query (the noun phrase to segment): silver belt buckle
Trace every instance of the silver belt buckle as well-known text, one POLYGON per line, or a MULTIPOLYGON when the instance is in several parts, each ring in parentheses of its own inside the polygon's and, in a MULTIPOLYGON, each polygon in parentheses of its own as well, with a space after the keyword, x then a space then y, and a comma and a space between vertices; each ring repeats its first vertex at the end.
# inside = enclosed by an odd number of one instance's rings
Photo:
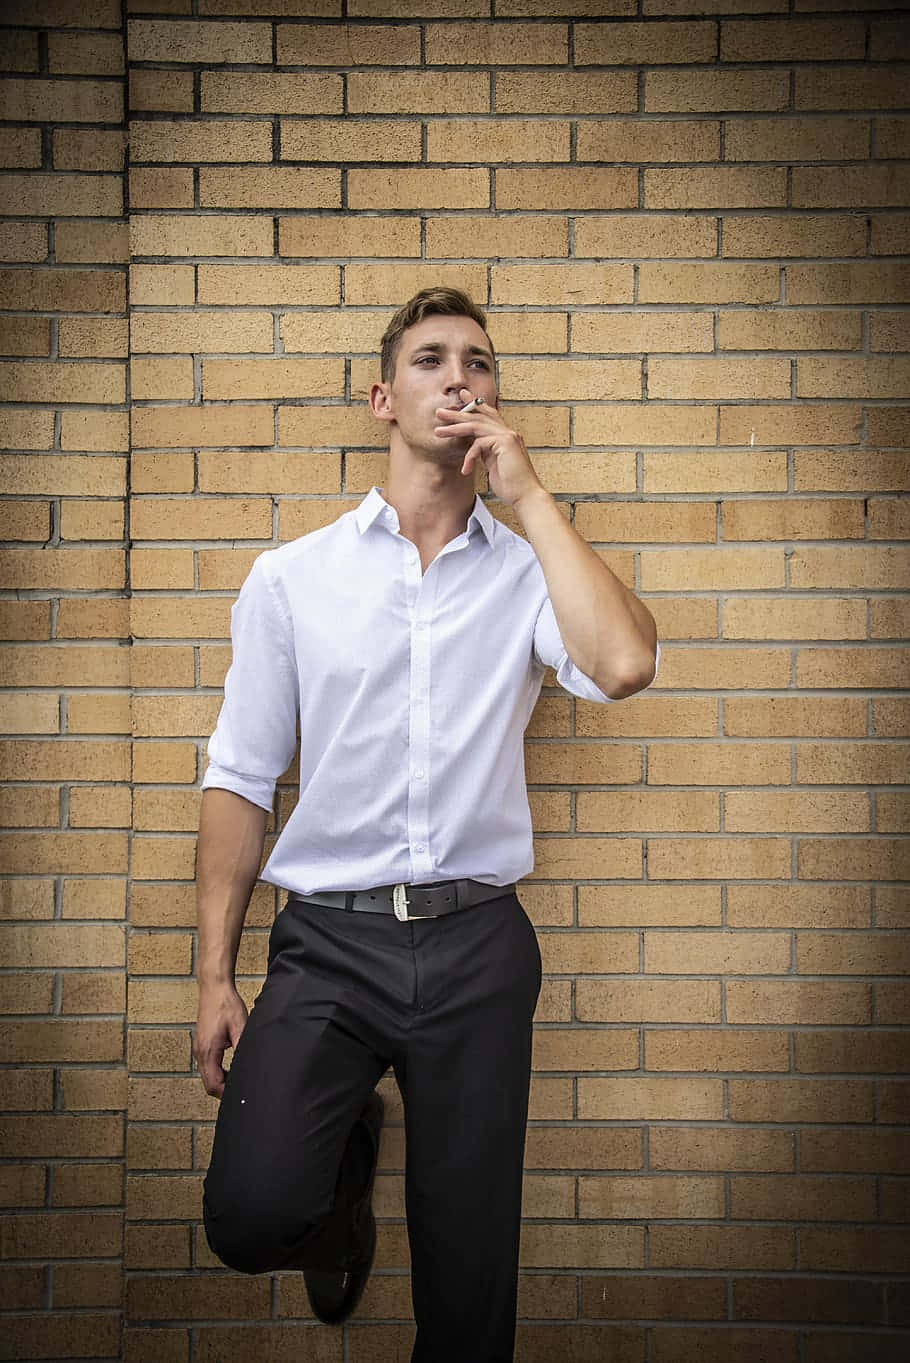
POLYGON ((409 902, 407 898, 407 887, 403 884, 396 884, 393 889, 393 908, 396 919, 401 922, 407 922, 409 917, 408 912, 409 902))

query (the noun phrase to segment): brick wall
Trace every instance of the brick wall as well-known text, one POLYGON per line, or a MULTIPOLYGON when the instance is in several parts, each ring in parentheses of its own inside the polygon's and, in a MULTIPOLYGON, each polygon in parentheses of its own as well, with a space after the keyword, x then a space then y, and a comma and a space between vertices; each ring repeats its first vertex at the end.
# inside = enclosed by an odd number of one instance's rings
MULTIPOLYGON (((409 1358, 411 1331, 403 1210, 401 1111, 393 1088, 375 1204, 381 1219, 377 1269, 356 1321, 342 1333, 312 1322, 299 1274, 249 1280, 220 1270, 199 1234, 199 1193, 215 1108, 191 1070, 194 833, 205 742, 219 707, 231 601, 257 552, 330 521, 382 476, 381 441, 363 401, 390 311, 425 282, 454 282, 488 306, 508 408, 566 513, 656 613, 665 647, 659 681, 646 695, 603 710, 545 689, 526 745, 538 864, 522 895, 538 927, 544 962, 528 1144, 518 1358, 634 1363, 838 1363, 902 1357, 910 1325, 908 1020, 906 594, 910 263, 906 19, 858 0, 631 0, 495 0, 399 0, 247 0, 105 0, 4 0, 0 97, 0 379, 3 483, 2 718, 4 848, 0 972, 4 1028, 1 1298, 5 1356, 197 1363, 295 1358, 354 1363, 409 1358), (124 96, 129 93, 129 219, 123 215, 124 96)), ((256 890, 240 955, 241 991, 255 996, 276 901, 265 886, 256 890)), ((293 800, 291 773, 279 796, 279 821, 293 800)))

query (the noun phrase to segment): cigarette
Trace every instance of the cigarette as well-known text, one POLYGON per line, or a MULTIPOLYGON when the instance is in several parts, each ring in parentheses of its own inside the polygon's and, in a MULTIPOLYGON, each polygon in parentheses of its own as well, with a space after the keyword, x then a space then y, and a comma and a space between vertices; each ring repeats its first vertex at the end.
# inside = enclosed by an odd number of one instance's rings
POLYGON ((483 397, 474 397, 459 410, 462 412, 470 412, 483 402, 483 397))

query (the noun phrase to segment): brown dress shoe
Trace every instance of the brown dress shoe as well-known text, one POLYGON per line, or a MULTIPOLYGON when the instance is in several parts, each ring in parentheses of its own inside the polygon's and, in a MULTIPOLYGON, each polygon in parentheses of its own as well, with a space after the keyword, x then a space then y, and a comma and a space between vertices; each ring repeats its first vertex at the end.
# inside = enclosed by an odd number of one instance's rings
POLYGON ((362 1295, 372 1267, 376 1241, 376 1227, 371 1205, 372 1192, 378 1158, 380 1134, 384 1113, 384 1105, 379 1093, 373 1092, 358 1119, 358 1124, 368 1137, 372 1148, 372 1156, 366 1185, 353 1204, 353 1214, 356 1242, 337 1268, 304 1268, 304 1278, 311 1307, 317 1319, 328 1324, 340 1324, 353 1313, 362 1295))

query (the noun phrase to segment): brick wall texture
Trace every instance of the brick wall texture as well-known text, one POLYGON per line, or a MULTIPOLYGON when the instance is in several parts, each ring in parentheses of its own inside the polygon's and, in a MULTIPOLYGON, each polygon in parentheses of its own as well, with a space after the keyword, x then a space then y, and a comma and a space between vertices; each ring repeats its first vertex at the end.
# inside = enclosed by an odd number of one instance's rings
MULTIPOLYGON (((247 1279, 221 1269, 200 1235, 199 1200, 215 1109, 192 1070, 194 838, 205 744, 220 705, 231 601, 257 553, 331 521, 383 475, 382 441, 364 402, 387 317, 416 288, 439 281, 464 287, 488 309, 507 405, 566 514, 656 613, 665 651, 653 689, 602 709, 546 687, 528 730, 527 771, 538 839, 536 873, 523 887, 544 959, 528 1137, 517 1357, 524 1363, 854 1363, 903 1359, 910 1335, 910 912, 908 908, 907 483, 910 422, 910 41, 905 6, 868 0, 154 0, 3 0, 0 45, 0 380, 3 484, 2 809, 2 1253, 2 1357, 169 1363, 404 1363, 413 1337, 403 1205, 403 1123, 392 1081, 376 1198, 380 1235, 376 1271, 356 1319, 341 1332, 313 1321, 299 1273, 247 1279)), ((277 899, 265 885, 255 891, 239 959, 242 993, 256 995, 277 899)), ((289 772, 275 812, 279 825, 294 796, 289 772)))

